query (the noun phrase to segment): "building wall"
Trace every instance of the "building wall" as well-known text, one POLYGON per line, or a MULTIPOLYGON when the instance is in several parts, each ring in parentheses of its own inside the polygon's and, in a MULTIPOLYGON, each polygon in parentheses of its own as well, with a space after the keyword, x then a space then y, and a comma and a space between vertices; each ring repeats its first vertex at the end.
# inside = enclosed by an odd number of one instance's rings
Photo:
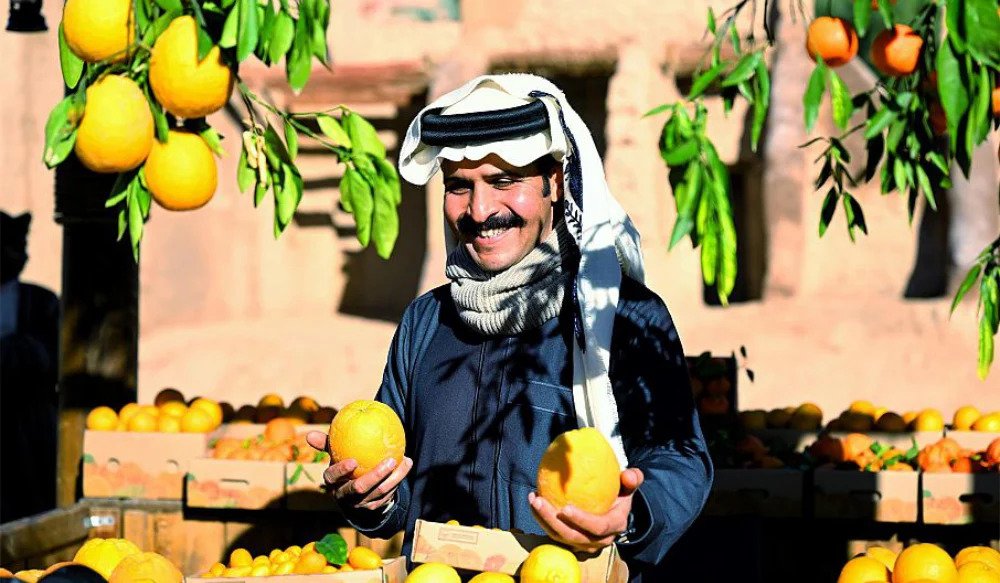
MULTIPOLYGON (((668 253, 666 246, 676 212, 656 146, 663 118, 641 119, 644 111, 677 97, 703 49, 704 7, 726 8, 728 1, 604 3, 593 0, 509 1, 500 12, 487 0, 464 1, 457 21, 444 1, 352 1, 335 3, 329 38, 337 67, 413 66, 424 72, 426 97, 431 100, 477 74, 506 68, 544 71, 567 79, 603 76, 607 85, 603 134, 608 184, 642 231, 649 286, 668 301, 689 354, 709 350, 727 354, 746 345, 757 382, 741 386, 742 406, 771 407, 810 400, 833 412, 855 398, 870 398, 900 410, 933 406, 949 409, 968 401, 987 409, 1000 409, 998 372, 984 384, 975 379, 975 307, 967 301, 949 321, 948 298, 914 301, 901 299, 916 255, 916 230, 907 224, 904 199, 866 187, 855 192, 864 207, 871 234, 851 244, 840 213, 823 239, 816 236, 821 197, 810 184, 818 151, 802 150, 801 94, 812 65, 802 49, 805 34, 801 21, 780 23, 778 49, 772 53, 773 105, 764 142, 756 154, 746 147, 744 103, 724 118, 720 101, 711 99, 710 132, 726 162, 746 176, 747 220, 759 228, 749 235, 759 299, 723 308, 705 305, 697 252, 684 243, 668 253)), ((290 397, 306 393, 336 405, 372 394, 379 383, 386 350, 395 326, 391 316, 363 317, 364 292, 350 291, 352 273, 373 287, 372 296, 396 299, 402 289, 415 295, 445 282, 440 181, 428 185, 423 203, 408 206, 403 225, 422 225, 424 249, 398 268, 382 269, 364 258, 351 236, 349 218, 336 209, 336 162, 317 153, 303 155, 303 171, 310 188, 296 221, 277 242, 272 239, 270 202, 254 211, 249 196, 236 192, 234 176, 239 134, 239 120, 222 113, 211 120, 224 134, 229 155, 220 162, 220 188, 213 203, 198 212, 174 215, 155 208, 144 245, 141 278, 140 400, 150 400, 164 385, 244 403, 271 391, 290 397)), ((44 118, 60 91, 54 31, 35 37, 0 35, 7 70, 0 105, 15 113, 0 121, 6 138, 2 166, 15 189, 3 192, 0 207, 32 209, 37 213, 28 276, 58 289, 60 229, 51 222, 51 175, 38 162, 44 118)), ((983 156, 984 167, 959 196, 975 210, 958 215, 977 222, 976 234, 962 237, 962 257, 996 235, 998 225, 988 223, 1000 173, 994 156, 983 156)), ((309 109, 318 95, 337 95, 338 78, 317 66, 310 88, 300 97, 278 93, 264 70, 244 70, 249 83, 289 106, 309 109)), ((385 122, 385 137, 392 147, 413 108, 369 102, 357 105, 385 122)), ((857 89, 873 82, 866 70, 843 68, 845 79, 857 89)), ((50 27, 59 19, 46 4, 50 27)), ((824 121, 816 132, 834 132, 824 121)))

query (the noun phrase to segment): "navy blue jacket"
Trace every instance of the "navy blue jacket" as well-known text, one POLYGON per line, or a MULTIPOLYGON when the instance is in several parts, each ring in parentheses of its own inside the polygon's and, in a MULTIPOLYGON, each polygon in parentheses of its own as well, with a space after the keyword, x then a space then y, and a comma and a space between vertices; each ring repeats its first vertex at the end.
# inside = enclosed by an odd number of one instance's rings
MULTIPOLYGON (((406 454, 415 464, 397 491, 396 503, 389 512, 345 509, 350 523, 368 536, 386 538, 405 529, 403 554, 408 557, 416 518, 443 522, 452 518, 461 522, 543 535, 528 502, 542 454, 556 435, 577 427, 572 391, 571 310, 567 309, 538 328, 512 337, 487 337, 473 332, 460 322, 446 285, 417 298, 406 310, 391 345, 378 400, 391 406, 403 421, 407 438, 406 454)), ((666 306, 658 296, 634 280, 623 278, 611 347, 610 376, 618 406, 624 445, 630 466, 643 470, 645 481, 633 499, 633 534, 618 549, 630 567, 631 581, 640 581, 644 572, 651 572, 700 512, 710 489, 713 470, 695 410, 682 346, 666 306)))

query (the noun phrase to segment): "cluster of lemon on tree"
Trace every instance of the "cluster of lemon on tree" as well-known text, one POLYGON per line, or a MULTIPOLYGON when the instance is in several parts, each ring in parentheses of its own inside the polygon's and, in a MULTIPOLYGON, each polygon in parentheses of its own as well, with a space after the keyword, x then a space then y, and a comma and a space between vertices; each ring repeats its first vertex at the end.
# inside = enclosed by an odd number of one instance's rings
POLYGON ((285 0, 67 0, 59 30, 60 60, 65 84, 72 92, 54 107, 47 122, 43 160, 49 168, 59 165, 73 152, 84 166, 92 171, 118 175, 105 206, 119 206, 118 238, 128 231, 136 260, 152 200, 168 211, 197 210, 212 200, 218 181, 215 157, 224 155, 220 134, 204 119, 227 105, 235 86, 247 111, 236 180, 242 192, 253 187, 255 207, 271 192, 274 200, 274 233, 277 238, 290 222, 303 194, 303 179, 295 163, 300 132, 333 153, 346 168, 341 184, 341 206, 355 217, 359 241, 366 247, 372 240, 380 257, 389 257, 398 232, 399 179, 371 123, 341 105, 324 112, 292 113, 281 111, 251 91, 239 77, 239 64, 253 55, 268 65, 284 61, 291 90, 300 92, 311 75, 313 56, 329 67, 326 33, 330 15, 330 0, 301 0, 292 6, 285 0))
MULTIPOLYGON (((968 176, 972 169, 972 151, 1000 126, 1000 15, 995 0, 913 0, 896 4, 895 0, 829 0, 830 16, 819 16, 809 23, 805 51, 817 62, 803 95, 805 127, 812 130, 825 94, 829 93, 833 120, 843 134, 813 139, 804 146, 823 143, 822 163, 813 185, 826 191, 819 223, 821 237, 842 206, 850 238, 868 230, 861 205, 850 190, 878 179, 882 193, 899 192, 907 195, 910 222, 921 197, 936 211, 935 192, 950 187, 953 162, 968 176), (856 59, 861 40, 871 37, 869 61, 880 76, 875 86, 853 96, 834 69, 856 59), (853 171, 845 138, 859 132, 864 136, 866 161, 862 172, 853 171), (858 114, 864 120, 850 128, 858 114)), ((677 215, 669 244, 671 248, 687 236, 700 251, 703 280, 716 288, 723 304, 734 289, 737 269, 737 240, 732 210, 728 172, 707 132, 708 113, 703 94, 712 87, 719 89, 727 115, 739 97, 750 102, 750 148, 757 150, 770 105, 771 80, 765 55, 775 42, 770 4, 739 0, 720 19, 709 9, 707 30, 714 37, 704 64, 683 100, 658 106, 645 115, 668 112, 659 149, 668 169, 677 215), (764 28, 764 38, 741 34, 736 24, 742 16, 764 28)), ((994 337, 1000 328, 1000 236, 983 250, 956 293, 952 311, 967 291, 979 282, 979 377, 985 378, 993 359, 994 337)))

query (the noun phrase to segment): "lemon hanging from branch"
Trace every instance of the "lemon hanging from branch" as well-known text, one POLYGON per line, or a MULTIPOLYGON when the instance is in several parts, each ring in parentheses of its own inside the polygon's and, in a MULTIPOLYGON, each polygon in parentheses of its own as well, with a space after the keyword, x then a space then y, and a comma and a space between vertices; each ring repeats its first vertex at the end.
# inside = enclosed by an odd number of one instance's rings
POLYGON ((229 67, 224 63, 218 46, 212 46, 207 55, 199 62, 197 25, 194 17, 185 15, 174 19, 160 36, 152 48, 149 65, 149 81, 156 99, 168 113, 180 118, 197 118, 206 116, 222 108, 228 102, 233 86, 233 76, 229 67))
POLYGON ((139 86, 131 78, 115 75, 108 75, 87 89, 84 113, 77 132, 75 151, 83 165, 96 172, 111 173, 131 170, 141 165, 149 153, 154 140, 153 117, 146 98, 139 86))
POLYGON ((110 59, 116 61, 124 60, 127 55, 127 50, 133 42, 135 25, 131 0, 66 0, 63 12, 62 31, 66 42, 74 54, 85 62, 94 63, 110 59))
POLYGON ((214 196, 217 184, 217 168, 213 153, 209 147, 199 135, 186 131, 170 130, 166 142, 155 142, 145 165, 145 179, 154 200, 163 208, 175 211, 184 211, 197 209, 208 203, 214 196))

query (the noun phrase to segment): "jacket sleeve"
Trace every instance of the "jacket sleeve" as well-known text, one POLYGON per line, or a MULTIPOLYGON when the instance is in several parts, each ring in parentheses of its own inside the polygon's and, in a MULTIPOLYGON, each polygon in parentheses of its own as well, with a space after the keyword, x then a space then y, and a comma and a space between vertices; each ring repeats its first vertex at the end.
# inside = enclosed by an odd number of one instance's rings
POLYGON ((633 571, 644 571, 660 564, 669 549, 696 519, 707 499, 713 477, 713 468, 694 404, 684 352, 671 318, 662 300, 654 296, 633 313, 617 319, 615 334, 628 339, 612 349, 619 362, 612 361, 612 375, 629 466, 643 470, 644 481, 634 498, 627 540, 618 544, 620 552, 633 571))

